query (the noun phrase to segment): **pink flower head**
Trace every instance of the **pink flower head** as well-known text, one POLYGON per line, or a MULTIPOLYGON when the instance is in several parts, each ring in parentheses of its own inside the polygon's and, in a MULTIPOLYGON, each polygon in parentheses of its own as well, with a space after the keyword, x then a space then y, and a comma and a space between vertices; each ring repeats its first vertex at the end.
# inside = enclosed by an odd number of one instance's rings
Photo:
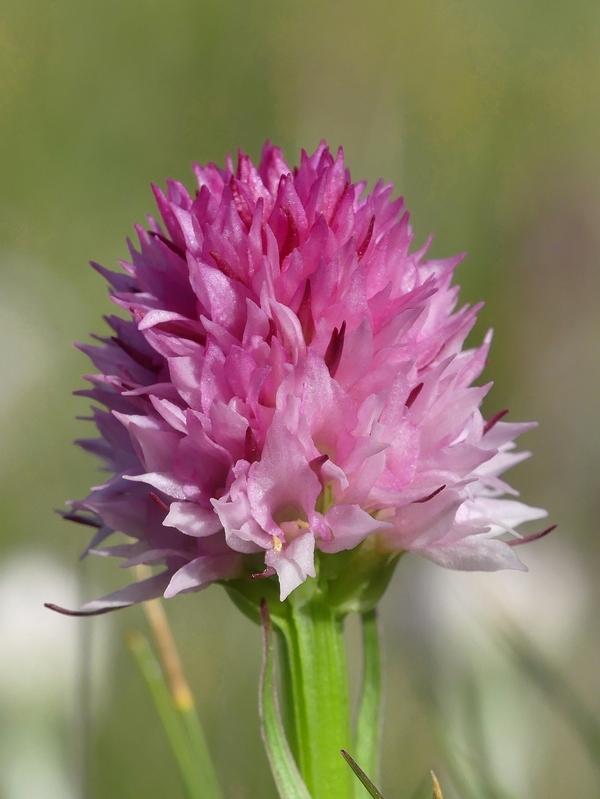
POLYGON ((462 350, 478 308, 456 308, 457 288, 450 285, 460 257, 425 261, 426 248, 410 253, 413 236, 402 198, 391 200, 392 186, 380 182, 365 196, 365 183, 352 184, 340 149, 335 159, 323 142, 312 156, 302 153, 300 166, 290 169, 278 148, 266 144, 258 168, 242 153, 237 165, 194 167, 198 188, 192 197, 179 182, 169 181, 166 194, 154 187, 161 221, 149 220, 149 230, 138 226, 139 250, 130 244, 131 262, 122 262, 123 274, 94 266, 110 282, 112 299, 128 316, 105 319, 114 332, 97 346, 83 346, 99 373, 87 377, 93 387, 81 393, 107 408, 92 411, 101 437, 79 443, 102 458, 112 475, 84 500, 73 503, 67 517, 98 527, 88 551, 125 558, 123 565, 164 564, 164 571, 86 606, 91 610, 124 606, 151 597, 198 590, 214 581, 250 577, 258 562, 268 580, 279 579, 281 599, 315 573, 316 555, 355 548, 368 538, 379 553, 410 550, 449 568, 485 570, 524 568, 509 544, 498 536, 546 513, 502 496, 515 493, 498 475, 528 455, 513 453, 513 439, 533 425, 484 420, 478 407, 490 386, 473 387, 484 366, 491 336, 477 349, 462 350), (135 541, 106 548, 98 547, 115 530, 135 541))

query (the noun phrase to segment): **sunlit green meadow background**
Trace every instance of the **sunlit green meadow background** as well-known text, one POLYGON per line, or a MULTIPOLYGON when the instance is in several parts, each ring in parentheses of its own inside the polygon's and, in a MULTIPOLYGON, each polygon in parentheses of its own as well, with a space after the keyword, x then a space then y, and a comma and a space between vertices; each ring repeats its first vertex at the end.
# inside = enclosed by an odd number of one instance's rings
MULTIPOLYGON (((154 210, 149 184, 172 176, 192 185, 190 162, 217 161, 240 148, 257 158, 265 138, 280 144, 291 163, 325 137, 333 148, 343 145, 354 179, 386 177, 407 198, 419 246, 435 230, 434 255, 470 254, 458 271, 463 301, 486 300, 473 341, 493 325, 495 336, 486 377, 495 381, 485 412, 510 408, 512 421, 537 419, 541 425, 522 442, 536 454, 510 475, 528 503, 548 507, 557 532, 521 551, 529 575, 449 575, 411 555, 402 560, 382 610, 389 670, 383 787, 387 799, 430 797, 429 768, 441 775, 445 798, 558 799, 598 795, 598 773, 570 717, 514 663, 498 629, 518 624, 591 712, 600 717, 599 567, 600 465, 600 5, 592 0, 477 0, 371 1, 102 0, 1 0, 0 29, 0 794, 3 799, 184 799, 179 775, 123 639, 127 629, 145 626, 140 608, 81 623, 40 610, 42 601, 77 602, 125 584, 113 562, 78 563, 87 532, 60 520, 52 511, 99 480, 95 462, 70 444, 85 432, 86 401, 70 396, 91 366, 70 344, 104 330, 101 315, 110 311, 106 287, 86 263, 91 258, 111 267, 126 254, 125 237, 154 210), (75 663, 90 636, 97 663, 88 702, 75 663), (83 774, 85 723, 82 702, 87 705, 91 755, 87 775, 83 774)), ((257 728, 257 681, 260 664, 260 632, 230 607, 220 587, 168 602, 168 610, 229 799, 275 798, 257 728)), ((356 676, 358 652, 353 643, 352 672, 356 676)))

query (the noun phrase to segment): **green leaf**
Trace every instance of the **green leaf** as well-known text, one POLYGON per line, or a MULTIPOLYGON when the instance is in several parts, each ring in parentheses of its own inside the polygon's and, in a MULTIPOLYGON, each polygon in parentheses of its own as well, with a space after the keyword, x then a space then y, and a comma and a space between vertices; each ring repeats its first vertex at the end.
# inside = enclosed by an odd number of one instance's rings
POLYGON ((280 713, 276 687, 273 636, 269 613, 266 602, 262 600, 260 608, 262 621, 264 646, 263 661, 260 684, 259 701, 262 737, 278 792, 281 799, 312 799, 303 781, 287 741, 280 713))
POLYGON ((384 799, 381 793, 365 773, 358 765, 355 761, 345 750, 341 750, 342 755, 354 773, 372 798, 373 799, 384 799))
MULTIPOLYGON (((356 720, 355 745, 356 758, 374 779, 379 780, 382 730, 382 700, 381 657, 380 638, 376 610, 374 609, 362 615, 363 649, 363 672, 361 692, 356 720)), ((356 799, 360 799, 363 793, 357 784, 356 799)))

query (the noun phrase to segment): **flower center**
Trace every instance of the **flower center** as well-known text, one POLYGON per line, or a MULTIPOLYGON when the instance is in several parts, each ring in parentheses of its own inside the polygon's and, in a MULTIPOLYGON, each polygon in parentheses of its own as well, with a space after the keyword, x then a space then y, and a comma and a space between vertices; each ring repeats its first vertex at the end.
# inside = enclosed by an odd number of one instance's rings
MULTIPOLYGON (((285 541, 289 543, 304 532, 309 529, 308 518, 304 510, 298 504, 291 504, 283 507, 276 511, 272 517, 284 533, 285 541)), ((276 551, 280 551, 283 541, 277 536, 275 536, 274 545, 276 551)))

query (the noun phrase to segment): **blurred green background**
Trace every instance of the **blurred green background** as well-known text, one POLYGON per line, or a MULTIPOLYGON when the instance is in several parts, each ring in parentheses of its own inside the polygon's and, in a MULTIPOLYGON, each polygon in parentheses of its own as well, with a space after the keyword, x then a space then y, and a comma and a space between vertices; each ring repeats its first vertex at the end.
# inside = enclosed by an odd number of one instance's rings
MULTIPOLYGON (((103 281, 85 264, 92 258, 112 268, 126 253, 125 236, 154 209, 149 183, 173 177, 192 185, 190 162, 216 161, 240 148, 256 158, 266 137, 281 145, 291 163, 325 137, 333 148, 342 144, 354 179, 392 180, 410 207, 418 246, 435 230, 434 255, 470 254, 458 271, 463 301, 486 300, 475 335, 479 340, 490 325, 496 330, 486 377, 497 383, 485 403, 488 415, 508 406, 512 420, 538 419, 541 426, 523 441, 536 455, 509 475, 528 503, 548 507, 557 532, 521 552, 530 575, 448 576, 415 557, 404 558, 382 607, 389 671, 383 788, 386 797, 431 796, 427 773, 432 766, 443 777, 444 797, 458 796, 443 763, 453 762, 479 796, 556 798, 597 795, 597 772, 572 722, 511 660, 496 630, 505 612, 526 632, 590 710, 600 715, 598 614, 600 426, 598 419, 600 320, 600 5, 592 0, 487 0, 235 2, 231 0, 78 0, 3 2, 0 15, 0 366, 0 595, 0 731, 0 794, 7 799, 53 798, 51 786, 64 781, 61 798, 82 799, 72 774, 79 759, 76 674, 57 663, 74 704, 65 716, 50 686, 35 693, 35 673, 20 683, 1 671, 22 650, 43 674, 59 648, 67 659, 78 649, 72 634, 92 635, 102 665, 94 688, 93 751, 88 797, 182 798, 179 776, 122 636, 128 628, 145 625, 139 608, 85 624, 42 614, 22 618, 28 597, 80 580, 86 599, 125 583, 112 562, 77 563, 87 533, 51 513, 67 499, 81 497, 98 478, 96 463, 69 443, 82 434, 86 402, 71 396, 91 367, 70 343, 104 331, 100 316, 111 309, 103 281)), ((168 609, 230 799, 275 797, 260 743, 256 705, 261 636, 216 589, 168 602, 168 609)))

